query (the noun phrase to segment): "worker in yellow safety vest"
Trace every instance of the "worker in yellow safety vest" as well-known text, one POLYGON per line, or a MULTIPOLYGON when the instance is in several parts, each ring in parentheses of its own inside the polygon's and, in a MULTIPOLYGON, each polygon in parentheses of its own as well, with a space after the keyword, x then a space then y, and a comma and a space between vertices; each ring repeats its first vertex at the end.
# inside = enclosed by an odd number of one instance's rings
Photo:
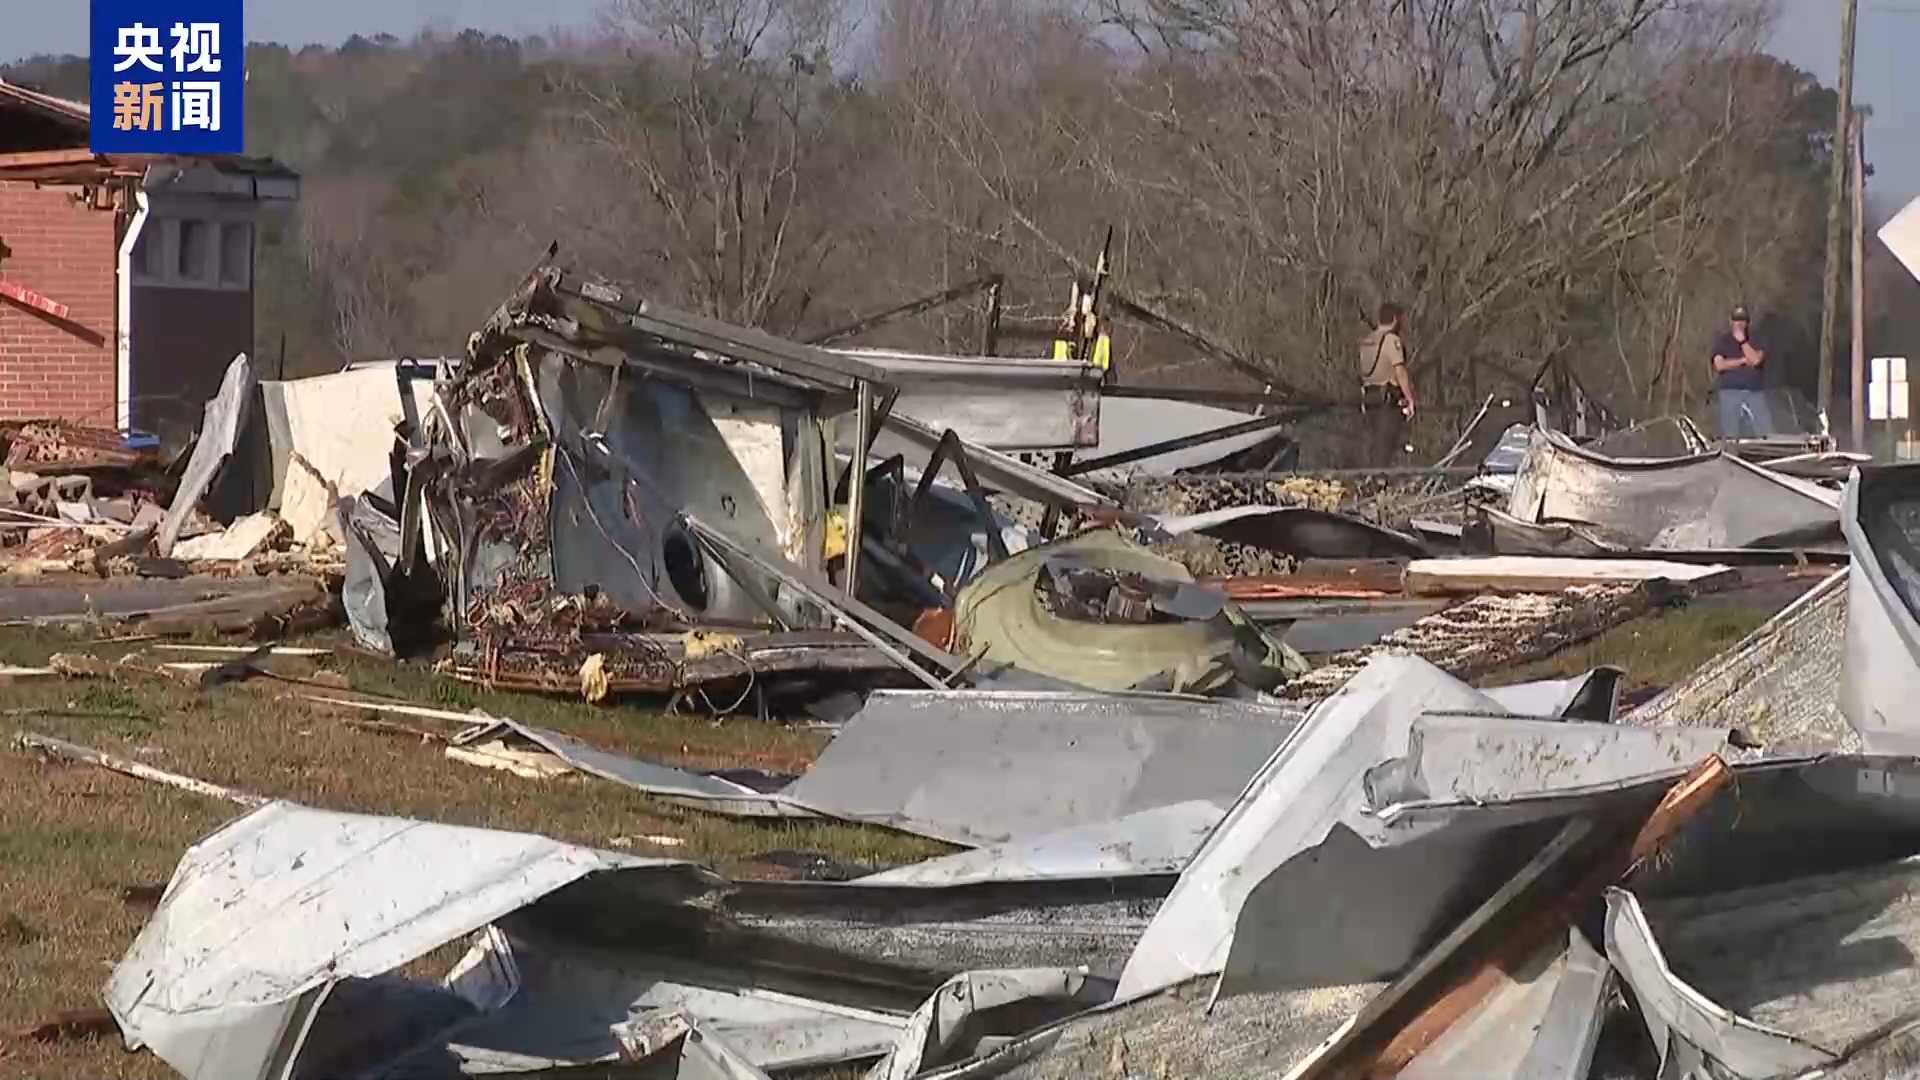
POLYGON ((1075 281, 1069 310, 1062 320, 1062 329, 1065 336, 1054 340, 1052 358, 1060 361, 1085 360, 1101 371, 1106 371, 1110 363, 1110 339, 1098 326, 1098 315, 1093 311, 1094 297, 1093 289, 1081 280, 1075 281), (1077 357, 1073 354, 1075 341, 1091 343, 1090 356, 1077 357))

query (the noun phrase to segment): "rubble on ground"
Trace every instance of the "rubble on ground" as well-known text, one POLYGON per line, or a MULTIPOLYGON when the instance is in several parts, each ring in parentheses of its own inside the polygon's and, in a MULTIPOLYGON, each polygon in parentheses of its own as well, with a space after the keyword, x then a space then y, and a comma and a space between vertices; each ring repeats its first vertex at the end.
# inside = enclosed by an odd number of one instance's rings
MULTIPOLYGON (((187 1077, 649 1075, 749 1080, 819 1074, 914 1078, 1700 1077, 1874 1074, 1910 1052, 1915 935, 1906 921, 1920 834, 1908 701, 1920 692, 1920 467, 1873 468, 1819 446, 1714 450, 1684 418, 1664 418, 1582 442, 1491 398, 1441 465, 1407 480, 1205 473, 1283 450, 1278 419, 1221 410, 1102 409, 1103 376, 1082 364, 815 347, 686 313, 558 265, 539 266, 473 336, 465 357, 266 383, 238 356, 176 478, 126 442, 45 424, 1 428, 16 476, 0 525, 15 584, 0 597, 0 620, 149 634, 245 632, 274 641, 315 619, 343 620, 361 650, 431 663, 439 678, 609 702, 636 694, 752 723, 810 712, 832 740, 799 775, 643 760, 525 720, 344 693, 306 696, 471 769, 474 783, 618 785, 681 813, 893 829, 948 846, 928 860, 805 882, 731 879, 708 867, 517 833, 301 806, 31 732, 20 747, 248 808, 190 849, 104 991, 117 1030, 187 1077), (1522 669, 1653 612, 1762 586, 1798 593, 1775 617, 1672 686, 1632 689, 1618 666, 1535 680, 1522 669)), ((213 694, 271 653, 251 645, 161 666, 213 694)), ((95 677, 66 657, 19 680, 95 677)))

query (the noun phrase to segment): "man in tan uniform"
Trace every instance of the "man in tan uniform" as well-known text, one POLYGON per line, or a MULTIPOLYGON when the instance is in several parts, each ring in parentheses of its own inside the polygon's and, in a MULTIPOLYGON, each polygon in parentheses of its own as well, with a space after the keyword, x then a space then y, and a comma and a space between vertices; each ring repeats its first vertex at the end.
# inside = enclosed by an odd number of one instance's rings
POLYGON ((1401 331, 1405 313, 1397 303, 1387 302, 1379 306, 1375 328, 1360 341, 1358 358, 1362 389, 1362 412, 1369 431, 1370 465, 1383 466, 1392 463, 1401 451, 1405 427, 1415 414, 1415 395, 1406 364, 1406 351, 1401 331))

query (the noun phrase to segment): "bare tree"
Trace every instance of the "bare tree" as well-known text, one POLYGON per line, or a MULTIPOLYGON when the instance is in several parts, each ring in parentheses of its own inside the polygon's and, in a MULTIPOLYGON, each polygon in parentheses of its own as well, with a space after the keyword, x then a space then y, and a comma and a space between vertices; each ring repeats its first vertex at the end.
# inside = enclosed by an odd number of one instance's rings
POLYGON ((1754 15, 1745 6, 1681 0, 1616 0, 1544 5, 1525 0, 1193 0, 1108 9, 1135 54, 1102 64, 1107 100, 1092 109, 1072 103, 1072 89, 1030 81, 1022 153, 1008 153, 1009 133, 978 99, 919 111, 943 132, 953 166, 969 172, 1005 209, 1005 225, 975 232, 1004 242, 1008 226, 1053 252, 1069 248, 1068 195, 1138 227, 1122 263, 1123 281, 1223 336, 1293 386, 1333 393, 1347 388, 1350 345, 1379 299, 1400 297, 1412 310, 1417 369, 1433 388, 1454 385, 1475 354, 1538 361, 1575 349, 1568 316, 1597 301, 1618 254, 1665 219, 1684 181, 1704 167, 1732 128, 1725 122, 1698 135, 1683 157, 1661 152, 1662 99, 1683 87, 1648 75, 1674 63, 1699 63, 1745 46, 1754 15))
POLYGON ((553 135, 548 150, 572 160, 565 197, 576 204, 571 232, 607 257, 597 264, 721 318, 778 329, 795 327, 806 315, 825 276, 853 232, 842 213, 857 202, 861 158, 847 123, 859 106, 857 89, 835 73, 831 56, 847 25, 840 7, 825 0, 621 0, 609 12, 608 27, 626 60, 591 73, 570 87, 578 104, 553 135))

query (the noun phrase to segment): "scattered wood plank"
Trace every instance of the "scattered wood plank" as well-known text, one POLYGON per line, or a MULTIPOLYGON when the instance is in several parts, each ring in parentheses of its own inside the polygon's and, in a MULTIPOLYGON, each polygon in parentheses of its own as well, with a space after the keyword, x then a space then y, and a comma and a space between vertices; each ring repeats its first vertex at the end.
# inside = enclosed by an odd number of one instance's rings
POLYGON ((351 717, 337 717, 339 721, 348 726, 383 734, 405 736, 417 739, 424 743, 444 743, 449 741, 449 737, 445 734, 389 721, 351 717))
POLYGON ((25 667, 10 665, 0 665, 0 685, 12 685, 61 677, 61 672, 53 667, 25 667))
POLYGON ((152 647, 158 650, 197 653, 220 656, 235 657, 258 653, 265 655, 304 658, 326 657, 332 655, 332 649, 290 646, 278 644, 263 645, 258 650, 245 646, 212 645, 175 643, 161 643, 152 647))
POLYGON ((169 662, 161 665, 163 671, 172 676, 183 678, 198 689, 205 690, 230 682, 243 681, 256 675, 266 674, 255 665, 266 659, 271 651, 272 646, 260 646, 227 660, 211 662, 169 662))
POLYGON ((1527 959, 1576 919, 1582 906, 1657 854, 1675 832, 1733 782, 1732 772, 1722 759, 1711 756, 1674 785, 1632 836, 1630 846, 1596 852, 1586 873, 1554 890, 1540 890, 1514 913, 1519 917, 1501 933, 1489 935, 1478 963, 1464 976, 1429 999, 1417 1016, 1396 1032, 1366 1072, 1376 1080, 1391 1080, 1441 1035, 1495 991, 1501 981, 1521 969, 1527 959))
POLYGON ((464 712, 386 701, 372 700, 361 698, 344 698, 321 695, 298 695, 301 699, 312 703, 367 710, 378 713, 442 720, 464 725, 491 722, 498 719, 479 710, 464 712))
POLYGON ((270 801, 264 797, 159 769, 134 761, 37 733, 23 732, 16 736, 15 742, 20 748, 37 752, 47 757, 82 764, 88 764, 132 777, 253 808, 264 805, 270 801))
POLYGON ((471 746, 449 745, 443 750, 447 758, 475 766, 507 772, 526 779, 547 780, 576 775, 576 770, 572 766, 551 753, 541 750, 527 750, 511 747, 498 739, 471 746))
POLYGON ((60 1011, 47 1019, 30 1024, 0 1029, 6 1041, 50 1042, 64 1040, 116 1035, 118 1028, 110 1012, 103 1007, 60 1011))
POLYGON ((324 586, 319 581, 290 579, 287 584, 140 612, 109 616, 106 620, 139 632, 152 635, 189 635, 201 632, 224 633, 251 632, 259 628, 296 623, 302 609, 327 605, 330 599, 324 586))
POLYGON ((123 886, 120 891, 121 901, 130 906, 146 909, 150 911, 157 908, 163 899, 167 885, 166 881, 123 886))
POLYGON ((1416 596, 1474 595, 1491 592, 1520 593, 1542 593, 1589 585, 1630 585, 1659 580, 1669 581, 1697 591, 1710 591, 1738 582, 1738 571, 1722 564, 1697 565, 1657 560, 1625 559, 1620 560, 1518 556, 1497 556, 1484 558, 1414 560, 1405 571, 1405 591, 1416 596))
POLYGON ((1625 821, 1600 814, 1574 820, 1519 874, 1455 927, 1309 1057, 1292 1067, 1287 1080, 1390 1080, 1554 938, 1563 935, 1587 904, 1659 853, 1676 831, 1733 783, 1732 771, 1719 756, 1707 757, 1668 790, 1643 818, 1625 821))

